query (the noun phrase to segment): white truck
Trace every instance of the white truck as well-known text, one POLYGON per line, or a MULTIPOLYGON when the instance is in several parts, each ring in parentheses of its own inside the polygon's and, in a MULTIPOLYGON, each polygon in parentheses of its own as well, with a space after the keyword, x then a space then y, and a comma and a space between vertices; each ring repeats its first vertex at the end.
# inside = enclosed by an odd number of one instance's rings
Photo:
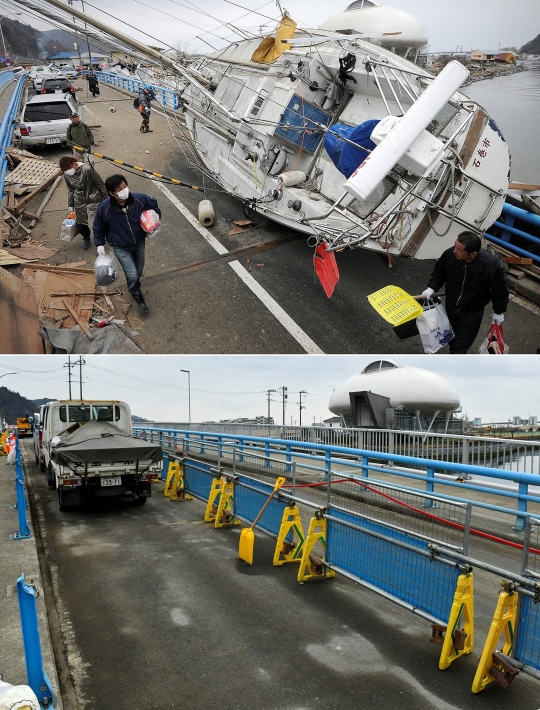
POLYGON ((49 487, 57 490, 58 506, 62 511, 78 505, 91 498, 131 495, 135 505, 143 505, 151 494, 151 481, 159 477, 162 466, 162 451, 161 446, 133 437, 132 433, 130 408, 125 402, 117 401, 64 400, 47 403, 41 411, 41 442, 43 462, 49 487))

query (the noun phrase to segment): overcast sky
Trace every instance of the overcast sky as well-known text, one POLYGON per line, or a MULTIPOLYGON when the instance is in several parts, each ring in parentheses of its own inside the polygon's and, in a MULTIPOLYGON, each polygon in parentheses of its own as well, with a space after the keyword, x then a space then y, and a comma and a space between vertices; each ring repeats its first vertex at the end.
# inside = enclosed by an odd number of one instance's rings
MULTIPOLYGON (((275 0, 235 0, 236 5, 222 0, 147 0, 110 0, 106 2, 89 1, 85 3, 87 13, 149 44, 175 47, 183 43, 189 43, 186 49, 210 51, 209 47, 196 38, 198 34, 208 42, 223 46, 215 36, 236 40, 239 36, 219 23, 233 23, 238 27, 254 30, 267 23, 262 32, 271 31, 279 14, 275 0)), ((500 46, 521 46, 540 33, 540 0, 395 0, 385 3, 413 13, 427 28, 430 51, 452 50, 462 46, 465 51, 473 48, 496 49, 500 46)), ((350 2, 329 3, 325 0, 283 0, 282 5, 301 26, 316 27, 331 15, 345 8, 350 2)), ((25 12, 20 18, 41 29, 50 29, 50 25, 39 22, 25 12)), ((11 13, 4 0, 0 0, 0 12, 11 13)), ((81 3, 75 0, 74 7, 80 9, 81 3)))
MULTIPOLYGON (((303 424, 321 420, 332 416, 327 407, 332 390, 345 380, 357 373, 379 356, 150 356, 86 356, 87 365, 83 369, 83 397, 90 399, 117 399, 127 401, 135 415, 158 421, 186 421, 188 414, 188 376, 182 369, 190 371, 192 422, 267 415, 266 390, 287 386, 289 395, 286 422, 298 421, 298 391, 307 390, 303 424)), ((481 417, 483 421, 505 421, 514 416, 540 415, 540 381, 538 377, 539 358, 535 356, 492 357, 488 356, 419 356, 390 357, 397 365, 407 365, 425 368, 446 377, 459 391, 463 408, 470 418, 481 417)), ((14 372, 20 373, 0 378, 0 384, 30 399, 68 399, 66 356, 0 356, 0 374, 14 372)), ((277 423, 281 423, 281 402, 276 391, 270 410, 277 423)), ((77 369, 73 395, 79 396, 77 369)))

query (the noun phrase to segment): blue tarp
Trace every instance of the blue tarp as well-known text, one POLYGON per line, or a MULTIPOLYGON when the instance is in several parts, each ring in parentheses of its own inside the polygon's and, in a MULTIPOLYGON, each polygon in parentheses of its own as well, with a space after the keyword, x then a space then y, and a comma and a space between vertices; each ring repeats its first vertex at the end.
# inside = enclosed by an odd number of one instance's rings
POLYGON ((340 139, 335 133, 336 133, 371 151, 377 146, 370 138, 371 134, 379 120, 369 120, 356 127, 353 127, 341 124, 336 124, 331 127, 333 133, 327 132, 324 139, 324 147, 337 169, 347 178, 352 174, 365 159, 368 154, 360 147, 356 147, 340 139))

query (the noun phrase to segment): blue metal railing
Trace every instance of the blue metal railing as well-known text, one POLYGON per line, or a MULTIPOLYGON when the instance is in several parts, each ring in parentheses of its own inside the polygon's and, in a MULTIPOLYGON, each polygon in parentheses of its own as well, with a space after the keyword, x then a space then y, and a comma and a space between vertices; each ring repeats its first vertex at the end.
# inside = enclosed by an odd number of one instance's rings
POLYGON ((451 494, 438 493, 438 497, 470 503, 474 506, 515 516, 514 530, 524 530, 529 502, 540 504, 540 495, 530 492, 529 486, 540 486, 540 475, 515 472, 485 467, 447 462, 332 445, 270 438, 159 428, 134 427, 134 432, 144 435, 153 440, 153 436, 160 436, 166 448, 167 442, 162 435, 169 439, 169 444, 177 446, 182 440, 186 453, 196 448, 203 454, 206 445, 210 443, 221 451, 231 454, 234 448, 239 453, 254 446, 262 447, 266 456, 279 454, 289 461, 293 457, 302 461, 297 466, 322 473, 326 480, 336 466, 348 468, 362 477, 367 477, 373 472, 405 479, 398 486, 417 490, 421 488, 430 494, 436 485, 450 487, 451 494), (463 491, 475 491, 501 498, 509 503, 515 501, 515 508, 498 505, 475 499, 470 499, 463 496, 463 491), (466 482, 470 475, 517 484, 517 490, 503 489, 487 482, 482 485, 466 482), (448 473, 457 474, 459 481, 449 478, 448 473), (315 453, 305 453, 306 449, 315 453))
POLYGON ((21 623, 27 678, 28 684, 38 699, 43 710, 50 710, 54 709, 52 686, 49 678, 43 667, 36 601, 37 595, 36 587, 25 582, 24 573, 17 581, 17 590, 21 623))
POLYGON ((13 80, 14 78, 14 74, 12 70, 6 70, 1 72, 0 73, 0 87, 13 80))
POLYGON ((140 80, 112 73, 99 71, 94 73, 100 82, 109 84, 128 91, 137 94, 144 88, 149 88, 153 90, 157 101, 164 106, 168 106, 174 109, 178 109, 179 105, 178 96, 176 92, 158 85, 150 84, 140 80))
POLYGON ((532 245, 536 245, 540 244, 540 239, 514 227, 514 221, 517 219, 540 228, 540 216, 509 204, 505 203, 502 212, 502 221, 495 221, 493 226, 502 230, 501 237, 495 237, 488 233, 485 234, 486 239, 495 243, 521 256, 525 257, 532 258, 534 262, 540 265, 540 256, 521 247, 514 245, 511 240, 512 235, 519 237, 527 241, 532 245))
POLYGON ((19 107, 23 89, 26 79, 26 73, 23 73, 19 78, 16 86, 0 126, 0 199, 4 191, 4 183, 8 165, 5 153, 6 149, 10 147, 16 122, 17 123, 19 107))
POLYGON ((15 465, 16 471, 15 480, 16 484, 17 506, 19 529, 18 533, 14 533, 14 539, 26 539, 32 536, 26 517, 26 509, 27 505, 25 497, 24 486, 24 475, 20 452, 19 438, 17 436, 16 441, 16 460, 15 465))

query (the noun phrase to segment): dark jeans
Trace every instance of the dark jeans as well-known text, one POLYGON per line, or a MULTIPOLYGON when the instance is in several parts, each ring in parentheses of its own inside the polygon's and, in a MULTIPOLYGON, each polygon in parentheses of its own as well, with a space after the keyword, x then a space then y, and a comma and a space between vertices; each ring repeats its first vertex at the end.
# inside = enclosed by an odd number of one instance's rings
POLYGON ((473 343, 479 331, 483 316, 483 309, 481 312, 469 313, 460 311, 452 304, 447 301, 445 304, 446 311, 451 325, 455 335, 449 344, 449 352, 452 354, 466 354, 473 343))
POLYGON ((85 224, 77 223, 78 230, 81 235, 82 235, 84 240, 90 239, 90 236, 91 232, 89 226, 85 224))
POLYGON ((132 294, 139 292, 141 287, 140 280, 144 269, 145 253, 145 240, 143 240, 132 247, 123 249, 124 248, 113 247, 113 250, 125 274, 128 288, 132 294))

